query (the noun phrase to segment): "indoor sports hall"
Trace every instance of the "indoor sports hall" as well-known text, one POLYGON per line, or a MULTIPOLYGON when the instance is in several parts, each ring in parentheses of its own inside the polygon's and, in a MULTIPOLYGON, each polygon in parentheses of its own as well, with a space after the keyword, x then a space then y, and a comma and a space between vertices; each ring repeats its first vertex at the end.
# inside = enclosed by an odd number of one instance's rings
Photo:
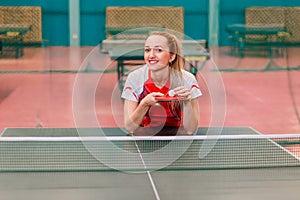
MULTIPOLYGON (((280 200, 284 199, 299 200, 300 193, 300 2, 296 0, 274 0, 266 1, 252 0, 242 1, 224 0, 174 1, 114 0, 109 1, 75 0, 22 0, 14 1, 0 0, 0 200, 70 199, 75 200, 114 199, 175 200, 179 199, 228 200, 280 200), (181 134, 181 128, 168 130, 164 135, 164 128, 158 133, 155 129, 142 127, 148 134, 138 135, 129 133, 124 112, 129 100, 124 98, 128 88, 138 94, 136 90, 128 86, 130 75, 145 66, 149 67, 147 77, 151 72, 149 62, 146 57, 148 40, 156 32, 171 32, 179 41, 180 53, 175 53, 184 61, 182 67, 198 85, 202 95, 195 99, 183 99, 170 93, 177 90, 170 86, 167 93, 160 98, 155 97, 155 103, 147 111, 151 119, 151 112, 167 105, 181 105, 182 119, 193 111, 185 114, 185 106, 194 101, 197 106, 197 127, 192 134, 181 134)), ((158 116, 167 119, 165 112, 158 116)), ((137 106, 143 102, 139 99, 137 106)))

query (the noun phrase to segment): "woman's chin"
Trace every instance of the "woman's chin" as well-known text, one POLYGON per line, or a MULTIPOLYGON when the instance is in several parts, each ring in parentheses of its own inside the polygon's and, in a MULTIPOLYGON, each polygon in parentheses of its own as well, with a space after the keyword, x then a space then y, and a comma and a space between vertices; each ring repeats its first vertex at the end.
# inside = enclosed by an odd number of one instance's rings
POLYGON ((166 65, 158 64, 160 63, 152 64, 148 63, 147 66, 148 64, 149 69, 153 71, 157 71, 163 69, 167 67, 166 65))

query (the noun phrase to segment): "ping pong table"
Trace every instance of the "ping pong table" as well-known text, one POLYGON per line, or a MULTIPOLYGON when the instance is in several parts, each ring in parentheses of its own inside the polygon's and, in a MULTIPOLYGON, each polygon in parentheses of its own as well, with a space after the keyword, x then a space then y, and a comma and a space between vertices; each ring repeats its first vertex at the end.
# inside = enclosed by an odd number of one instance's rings
MULTIPOLYGON (((175 200, 180 199, 219 199, 223 200, 250 199, 264 200, 269 199, 275 200, 290 199, 298 200, 300 192, 300 161, 297 157, 274 141, 268 139, 258 140, 250 137, 246 140, 223 140, 222 137, 242 135, 253 136, 260 135, 257 131, 249 127, 225 127, 221 129, 217 127, 203 127, 198 129, 196 137, 215 136, 216 141, 208 154, 204 157, 199 157, 199 149, 205 145, 205 141, 193 139, 189 144, 189 136, 184 136, 176 143, 178 137, 173 137, 171 143, 175 140, 175 146, 165 148, 161 154, 154 154, 155 159, 149 155, 151 168, 144 170, 135 169, 140 161, 136 162, 128 155, 124 156, 116 155, 110 146, 114 144, 119 148, 125 148, 127 153, 133 150, 130 138, 135 140, 134 145, 141 148, 149 147, 153 148, 153 144, 168 145, 169 141, 161 143, 155 136, 149 141, 142 137, 131 138, 120 128, 84 128, 80 129, 72 128, 8 128, 1 133, 0 142, 0 187, 1 199, 5 200, 26 199, 43 199, 47 200, 54 199, 75 200, 84 199, 88 200, 101 199, 142 199, 146 200, 169 199, 175 200), (165 151, 174 152, 178 151, 187 144, 184 152, 178 159, 163 168, 155 169, 156 165, 168 158, 172 154, 164 154, 165 151), (110 163, 105 163, 105 158, 97 159, 97 155, 92 153, 95 149, 106 151, 105 156, 119 166, 119 169, 110 168, 110 163), (116 137, 129 138, 127 142, 116 140, 116 137), (98 138, 100 142, 90 141, 94 137, 98 138), (85 142, 91 142, 89 147, 85 142)), ((145 162, 148 163, 148 152, 137 152, 146 158, 145 162)))
POLYGON ((14 46, 16 54, 15 57, 17 58, 23 55, 23 49, 22 45, 23 39, 24 34, 28 32, 31 28, 31 25, 21 24, 0 24, 0 53, 3 53, 3 47, 5 43, 10 43, 6 45, 14 46))
MULTIPOLYGON (((112 60, 117 61, 117 68, 118 78, 120 87, 121 89, 125 81, 126 75, 124 72, 126 66, 139 65, 144 64, 144 46, 145 40, 141 39, 133 39, 125 40, 117 39, 119 40, 111 39, 102 40, 101 49, 102 52, 107 52, 112 60)), ((189 70, 195 75, 197 71, 203 68, 206 60, 210 59, 210 55, 206 48, 206 40, 182 40, 183 55, 188 64, 189 70)))
POLYGON ((227 26, 226 30, 229 34, 229 38, 232 39, 234 48, 238 51, 238 56, 243 57, 247 46, 265 46, 270 56, 272 56, 272 46, 278 47, 282 47, 286 38, 289 34, 287 31, 285 26, 281 24, 231 24, 227 26))

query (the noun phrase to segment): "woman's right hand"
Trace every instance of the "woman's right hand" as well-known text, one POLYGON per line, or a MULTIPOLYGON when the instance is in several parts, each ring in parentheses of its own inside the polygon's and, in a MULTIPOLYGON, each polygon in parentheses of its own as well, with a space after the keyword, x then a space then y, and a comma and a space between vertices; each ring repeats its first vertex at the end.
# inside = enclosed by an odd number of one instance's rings
POLYGON ((159 92, 153 92, 149 94, 144 98, 142 99, 141 104, 142 105, 148 106, 149 107, 157 103, 157 101, 155 97, 160 97, 164 96, 164 94, 159 92))

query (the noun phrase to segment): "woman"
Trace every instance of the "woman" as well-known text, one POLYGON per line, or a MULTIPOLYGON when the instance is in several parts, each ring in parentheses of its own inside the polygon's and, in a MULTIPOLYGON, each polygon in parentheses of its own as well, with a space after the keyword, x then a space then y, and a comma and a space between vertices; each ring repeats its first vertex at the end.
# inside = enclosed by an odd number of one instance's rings
POLYGON ((190 73, 183 69, 184 63, 181 52, 181 47, 177 38, 173 35, 166 32, 152 32, 145 42, 144 53, 144 59, 146 64, 142 67, 130 73, 126 81, 122 95, 124 102, 124 121, 126 130, 131 134, 140 135, 152 135, 163 134, 161 135, 179 134, 176 130, 180 130, 187 134, 192 134, 197 130, 199 113, 198 102, 198 97, 202 95, 195 77, 190 73), (180 101, 168 101, 160 102, 157 97, 174 96, 180 98, 180 101), (167 130, 171 130, 170 134, 167 130))

